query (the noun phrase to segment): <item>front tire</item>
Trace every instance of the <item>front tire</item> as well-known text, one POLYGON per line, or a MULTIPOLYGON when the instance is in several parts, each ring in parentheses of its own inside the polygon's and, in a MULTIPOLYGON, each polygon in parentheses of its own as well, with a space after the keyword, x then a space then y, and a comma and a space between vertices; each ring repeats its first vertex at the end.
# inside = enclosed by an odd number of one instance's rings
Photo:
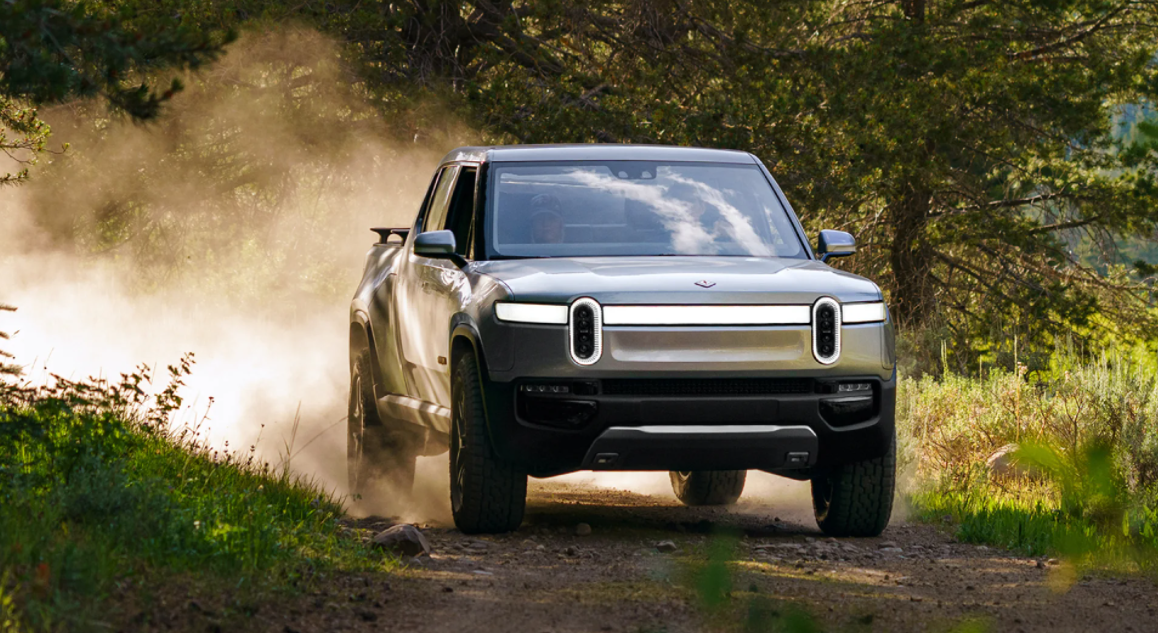
POLYGON ((742 494, 746 480, 746 470, 730 470, 728 471, 670 471, 669 475, 674 493, 681 502, 688 506, 714 506, 734 504, 742 494))
POLYGON ((878 537, 888 524, 891 514, 895 485, 895 431, 886 454, 878 458, 842 465, 814 475, 811 484, 814 512, 818 526, 827 535, 837 537, 878 537))
POLYGON ((450 479, 452 514, 457 528, 467 534, 508 532, 518 529, 525 512, 527 480, 526 473, 497 456, 489 440, 477 361, 473 353, 468 351, 461 356, 456 365, 452 383, 453 417, 450 451, 450 479))
POLYGON ((352 368, 347 421, 347 467, 349 491, 355 502, 361 497, 384 495, 384 501, 394 509, 400 509, 408 501, 413 485, 417 453, 412 442, 398 431, 387 428, 377 413, 370 370, 370 353, 364 349, 356 358, 352 368))

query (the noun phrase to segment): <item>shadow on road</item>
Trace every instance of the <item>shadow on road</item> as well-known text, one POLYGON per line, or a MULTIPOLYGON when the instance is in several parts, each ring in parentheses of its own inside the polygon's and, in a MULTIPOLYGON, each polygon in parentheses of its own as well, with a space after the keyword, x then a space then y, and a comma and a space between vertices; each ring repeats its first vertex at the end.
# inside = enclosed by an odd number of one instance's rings
POLYGON ((695 534, 730 533, 756 537, 790 536, 801 534, 815 535, 819 532, 811 522, 811 510, 806 496, 803 500, 798 490, 788 489, 791 494, 776 489, 777 503, 770 503, 767 485, 756 485, 737 505, 729 507, 684 507, 670 495, 663 496, 618 489, 597 487, 587 482, 571 483, 546 480, 531 483, 523 528, 573 529, 578 523, 585 523, 598 530, 660 531, 695 534))

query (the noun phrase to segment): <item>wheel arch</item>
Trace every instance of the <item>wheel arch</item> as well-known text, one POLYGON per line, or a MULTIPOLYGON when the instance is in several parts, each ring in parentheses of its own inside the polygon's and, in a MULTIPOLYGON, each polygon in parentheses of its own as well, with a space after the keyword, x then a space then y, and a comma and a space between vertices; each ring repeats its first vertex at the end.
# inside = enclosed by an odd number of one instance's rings
POLYGON ((488 377, 485 355, 477 328, 462 315, 458 315, 454 321, 450 338, 450 366, 453 370, 462 354, 471 350, 475 355, 479 369, 481 379, 485 382, 488 377))
POLYGON ((384 384, 375 344, 372 328, 367 315, 361 311, 355 311, 352 316, 349 335, 349 349, 351 368, 358 354, 363 350, 368 350, 370 357, 371 377, 373 381, 374 393, 378 394, 380 386, 384 384))
POLYGON ((468 351, 474 352, 478 373, 479 383, 482 389, 483 408, 486 416, 485 424, 492 443, 495 441, 495 427, 492 421, 493 412, 491 406, 490 382, 485 353, 478 330, 466 315, 461 314, 454 316, 450 343, 451 367, 453 371, 462 355, 468 351))

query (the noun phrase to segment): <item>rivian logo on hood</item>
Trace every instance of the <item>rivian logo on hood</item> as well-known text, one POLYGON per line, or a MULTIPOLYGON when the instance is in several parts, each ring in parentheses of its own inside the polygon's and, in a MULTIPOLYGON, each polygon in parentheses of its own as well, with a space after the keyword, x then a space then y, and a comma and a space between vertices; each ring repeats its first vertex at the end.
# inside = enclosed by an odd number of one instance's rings
POLYGON ((695 282, 695 285, 705 288, 710 288, 717 285, 713 282, 705 280, 695 282))

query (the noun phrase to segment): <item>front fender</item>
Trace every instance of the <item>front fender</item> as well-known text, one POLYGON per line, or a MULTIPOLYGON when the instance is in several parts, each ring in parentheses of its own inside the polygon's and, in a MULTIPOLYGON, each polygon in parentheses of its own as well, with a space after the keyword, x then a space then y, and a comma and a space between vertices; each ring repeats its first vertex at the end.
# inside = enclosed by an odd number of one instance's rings
POLYGON ((504 415, 507 408, 499 405, 500 395, 492 389, 489 377, 487 354, 477 327, 467 314, 458 314, 452 319, 451 336, 451 371, 453 372, 463 353, 470 351, 474 352, 479 373, 479 383, 482 387, 483 407, 486 414, 487 432, 492 445, 497 447, 495 429, 502 427, 505 420, 495 424, 494 417, 504 415))

